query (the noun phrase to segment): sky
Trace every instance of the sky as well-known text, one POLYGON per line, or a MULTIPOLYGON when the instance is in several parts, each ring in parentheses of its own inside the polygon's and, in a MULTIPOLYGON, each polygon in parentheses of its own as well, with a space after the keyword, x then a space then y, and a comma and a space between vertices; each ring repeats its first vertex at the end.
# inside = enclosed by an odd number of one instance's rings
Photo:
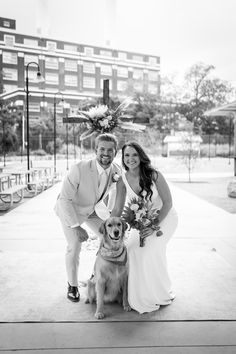
POLYGON ((93 45, 106 46, 109 39, 111 47, 126 50, 148 54, 159 55, 161 60, 161 76, 173 74, 182 77, 187 70, 197 62, 215 65, 214 75, 230 82, 236 88, 236 47, 235 43, 236 25, 235 17, 236 11, 236 0, 230 0, 1 0, 1 17, 16 18, 17 31, 21 33, 36 34, 41 29, 43 35, 47 35, 52 38, 93 45))

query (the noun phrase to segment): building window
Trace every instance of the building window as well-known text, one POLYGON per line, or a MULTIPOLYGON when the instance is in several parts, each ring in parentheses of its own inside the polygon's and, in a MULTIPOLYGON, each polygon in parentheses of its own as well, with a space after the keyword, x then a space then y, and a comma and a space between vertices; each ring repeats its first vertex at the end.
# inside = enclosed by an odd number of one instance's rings
POLYGON ((14 46, 15 42, 15 36, 11 35, 4 35, 4 41, 6 46, 14 46))
POLYGON ((100 55, 103 56, 107 56, 111 57, 112 56, 112 52, 107 50, 100 50, 100 55))
MULTIPOLYGON (((109 80, 109 90, 112 90, 112 80, 109 80)), ((104 80, 102 79, 101 78, 100 84, 100 88, 103 89, 103 84, 104 80)))
POLYGON ((10 21, 6 20, 4 20, 3 23, 3 27, 8 28, 12 27, 11 26, 10 21))
POLYGON ((144 79, 143 78, 143 71, 139 69, 134 69, 133 72, 133 79, 140 80, 144 79))
POLYGON ((158 72, 154 71, 149 71, 148 74, 148 79, 151 81, 157 81, 158 79, 158 72))
POLYGON ((59 81, 58 74, 56 73, 46 72, 45 77, 46 84, 49 84, 58 85, 59 81))
POLYGON ((84 50, 86 56, 93 56, 94 53, 93 48, 89 47, 85 47, 84 50))
POLYGON ((45 60, 45 68, 50 69, 58 69, 58 58, 50 57, 46 57, 45 60))
POLYGON ((28 76, 30 83, 32 83, 30 82, 37 83, 38 85, 37 71, 38 70, 28 70, 28 76))
POLYGON ((25 38, 24 39, 24 44, 31 47, 37 47, 38 45, 38 41, 33 39, 25 38))
POLYGON ((65 70, 72 71, 76 71, 77 73, 77 61, 73 60, 65 59, 65 70))
POLYGON ((29 102, 29 111, 34 112, 40 112, 40 103, 36 102, 29 102))
POLYGON ((37 55, 35 55, 25 54, 24 61, 25 67, 28 63, 33 62, 34 62, 38 63, 39 61, 39 59, 37 55))
POLYGON ((47 41, 47 47, 48 51, 55 52, 57 48, 57 46, 56 42, 51 41, 47 41))
POLYGON ((127 82, 126 81, 118 80, 117 83, 117 90, 120 91, 125 91, 127 88, 127 82))
POLYGON ((4 92, 10 92, 16 90, 17 90, 18 86, 16 85, 14 85, 4 84, 4 92))
POLYGON ((126 60, 127 58, 127 53, 122 52, 118 52, 118 58, 122 60, 126 60))
POLYGON ((95 73, 95 64, 92 62, 85 62, 87 61, 83 62, 83 72, 88 73, 95 73))
POLYGON ((148 87, 148 92, 152 94, 157 94, 157 85, 153 84, 149 84, 148 87))
POLYGON ((133 55, 132 57, 133 61, 143 62, 141 61, 143 61, 143 57, 139 55, 133 55))
POLYGON ((134 85, 133 86, 135 90, 141 92, 139 91, 143 91, 143 86, 142 82, 134 82, 134 85))
POLYGON ((7 52, 3 51, 2 58, 3 63, 10 64, 17 64, 17 53, 11 52, 7 52))
POLYGON ((12 80, 17 81, 18 79, 18 74, 17 69, 9 68, 3 68, 3 78, 6 80, 12 80))
POLYGON ((118 65, 117 71, 117 75, 120 77, 128 77, 128 69, 127 67, 119 66, 118 65))
POLYGON ((77 46, 76 45, 64 44, 64 50, 67 51, 73 52, 77 52, 77 46))
POLYGON ((158 64, 157 63, 157 58, 155 57, 149 57, 149 64, 154 65, 158 64))
POLYGON ((101 64, 101 74, 104 75, 112 75, 112 67, 111 65, 101 64))
POLYGON ((78 84, 78 80, 76 75, 65 75, 65 85, 70 86, 76 86, 76 88, 78 84))
POLYGON ((95 78, 93 77, 85 77, 87 76, 83 77, 83 87, 86 88, 95 88, 95 78))

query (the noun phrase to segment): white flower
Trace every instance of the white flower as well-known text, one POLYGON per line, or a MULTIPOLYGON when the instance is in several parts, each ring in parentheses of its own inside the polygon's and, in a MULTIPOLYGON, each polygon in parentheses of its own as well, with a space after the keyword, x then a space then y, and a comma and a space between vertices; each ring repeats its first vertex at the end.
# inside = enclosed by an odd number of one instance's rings
POLYGON ((115 172, 112 176, 112 180, 113 182, 117 182, 119 179, 119 174, 115 172))
POLYGON ((105 127, 109 126, 109 122, 108 119, 103 119, 103 124, 105 127))
POLYGON ((135 216, 135 220, 137 221, 141 220, 142 216, 141 213, 137 212, 135 216))
POLYGON ((112 120, 112 116, 110 115, 108 116, 107 117, 107 118, 109 121, 112 120))
POLYGON ((145 208, 143 208, 138 212, 142 215, 145 215, 146 213, 146 212, 145 208))
POLYGON ((104 120, 100 120, 99 123, 99 124, 102 128, 105 124, 104 125, 104 120))
POLYGON ((91 118, 99 117, 103 117, 106 113, 108 109, 109 108, 105 105, 98 105, 100 106, 93 107, 89 109, 88 113, 91 118))
POLYGON ((136 211, 139 209, 139 205, 137 204, 132 204, 130 207, 131 210, 136 211))

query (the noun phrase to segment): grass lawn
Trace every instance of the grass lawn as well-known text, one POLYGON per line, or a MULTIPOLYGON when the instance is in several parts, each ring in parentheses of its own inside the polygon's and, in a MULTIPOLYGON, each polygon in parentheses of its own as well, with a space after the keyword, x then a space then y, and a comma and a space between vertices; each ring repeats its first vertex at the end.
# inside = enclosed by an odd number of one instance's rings
POLYGON ((228 197, 227 192, 227 186, 230 178, 208 178, 201 181, 195 181, 190 183, 177 180, 171 180, 177 187, 182 188, 187 191, 215 205, 216 206, 221 208, 228 212, 232 213, 236 213, 236 198, 232 198, 228 197))
POLYGON ((177 158, 157 158, 153 157, 153 164, 162 172, 166 175, 168 179, 178 187, 183 189, 231 213, 236 213, 236 198, 230 198, 227 194, 227 188, 229 181, 236 177, 234 177, 234 162, 232 158, 229 165, 229 159, 225 158, 210 158, 212 159, 204 158, 198 159, 191 175, 191 183, 188 182, 188 171, 182 160, 177 158), (227 174, 227 177, 222 176, 221 174, 227 174))

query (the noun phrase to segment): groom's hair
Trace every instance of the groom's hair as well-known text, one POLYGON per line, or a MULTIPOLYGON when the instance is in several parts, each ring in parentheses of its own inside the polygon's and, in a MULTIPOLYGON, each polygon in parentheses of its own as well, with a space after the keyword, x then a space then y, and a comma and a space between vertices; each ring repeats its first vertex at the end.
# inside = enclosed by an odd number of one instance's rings
POLYGON ((107 141, 115 143, 114 144, 115 150, 117 153, 118 145, 118 141, 115 135, 108 133, 103 133, 105 134, 101 134, 96 137, 95 142, 95 150, 97 147, 99 142, 102 141, 107 141))

